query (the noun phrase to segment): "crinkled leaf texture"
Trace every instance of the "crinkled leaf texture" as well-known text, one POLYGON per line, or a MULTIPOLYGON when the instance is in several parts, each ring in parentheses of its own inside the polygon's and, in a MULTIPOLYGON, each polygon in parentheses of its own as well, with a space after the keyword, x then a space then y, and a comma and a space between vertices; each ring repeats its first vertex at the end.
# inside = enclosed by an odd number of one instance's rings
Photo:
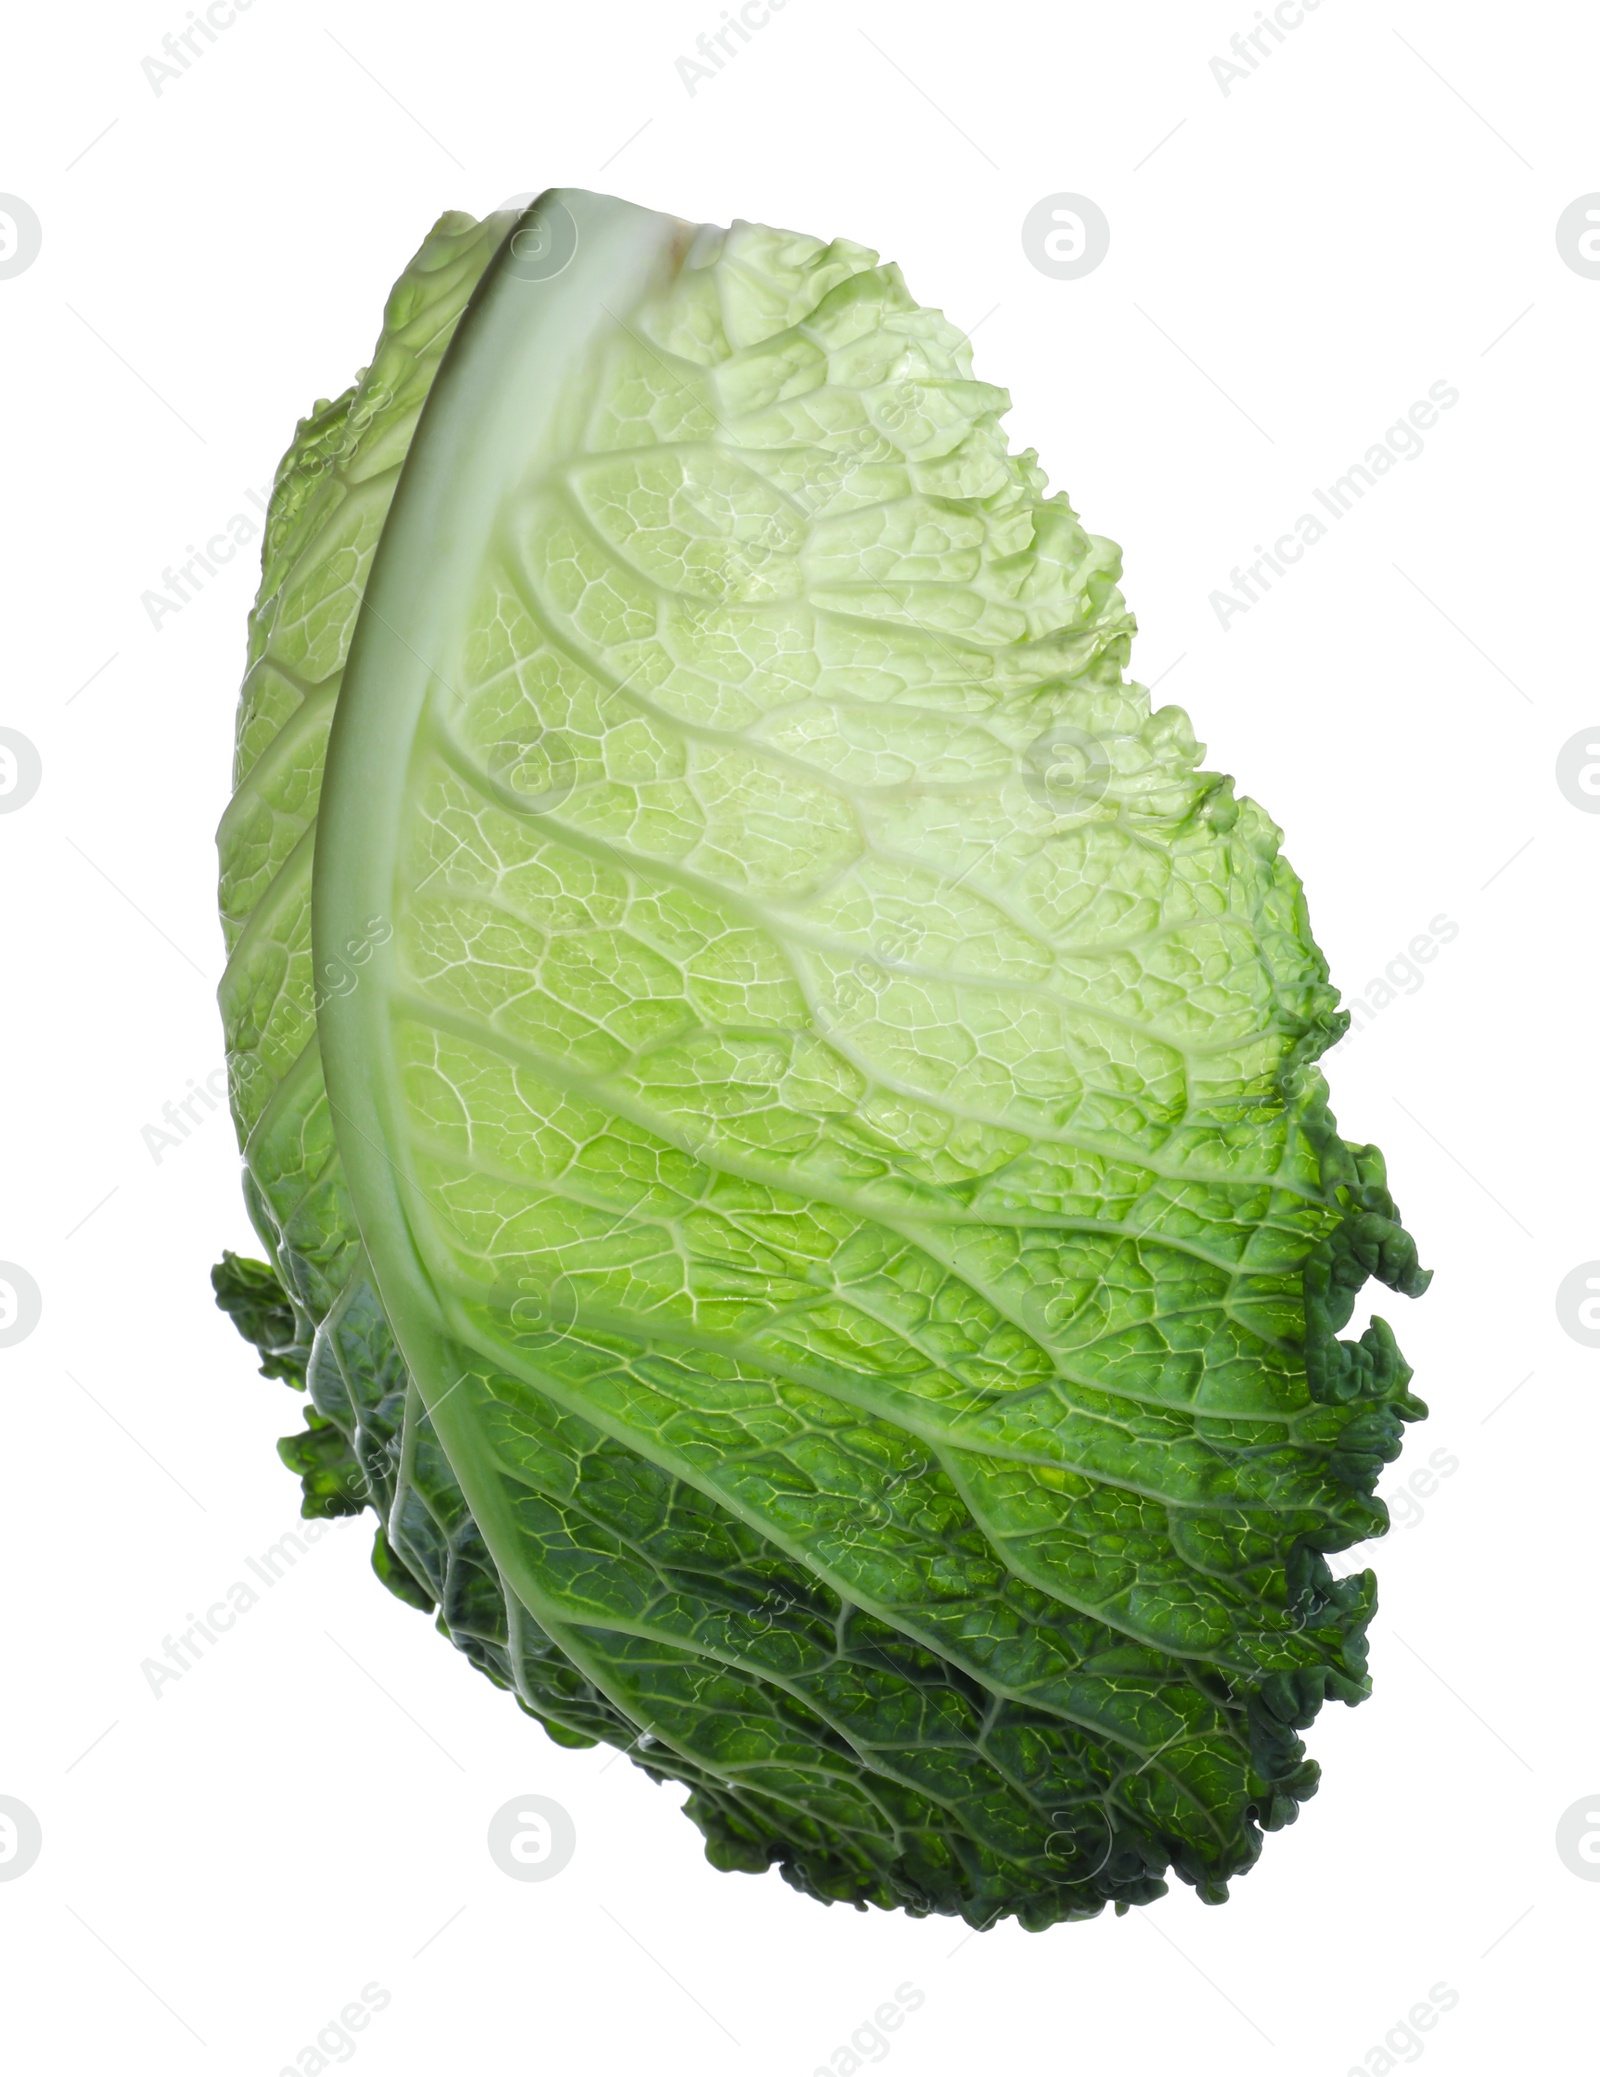
POLYGON ((718 1867, 781 1870, 811 1896, 1042 1926, 1159 1896, 1167 1866, 1215 1901, 1316 1783, 1298 1735, 1326 1698, 1361 1699, 1373 1575, 1334 1579, 1324 1559, 1387 1526, 1373 1484, 1421 1406, 1386 1325, 1338 1340, 1367 1277, 1414 1294, 1425 1284, 1374 1151, 1339 1139, 1315 1062, 1343 1026, 1275 827, 1199 761, 1185 717, 1123 678, 1133 624, 1116 585, 1120 560, 1000 431, 1006 393, 973 379, 963 338, 869 251, 743 224, 715 231, 567 190, 515 218, 442 218, 393 291, 372 368, 303 423, 277 477, 237 729, 236 792, 219 831, 228 965, 221 992, 250 1211, 272 1265, 223 1264, 218 1296, 278 1375, 309 1386, 310 1426, 283 1446, 315 1514, 377 1510, 376 1571, 567 1745, 606 1740, 680 1783, 718 1867))

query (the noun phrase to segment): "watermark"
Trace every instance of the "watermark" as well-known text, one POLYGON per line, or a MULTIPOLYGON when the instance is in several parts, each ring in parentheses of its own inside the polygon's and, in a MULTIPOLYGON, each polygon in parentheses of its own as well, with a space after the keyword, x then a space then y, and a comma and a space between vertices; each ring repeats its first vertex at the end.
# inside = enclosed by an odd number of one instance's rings
POLYGON ((225 1067, 212 1070, 200 1084, 191 1076, 187 1081, 188 1095, 164 1103, 160 1115, 166 1124, 145 1124, 141 1129, 141 1138, 155 1165, 159 1166, 168 1150, 181 1146, 206 1120, 207 1116, 224 1108, 228 1089, 228 1072, 225 1067))
POLYGON ((394 401, 394 393, 384 384, 356 399, 340 422, 337 439, 314 445, 294 455, 289 464, 289 475, 314 479, 346 464, 353 458, 365 433, 379 413, 394 401))
POLYGON ((873 1531, 891 1528, 896 1521, 896 1499, 908 1488, 936 1473, 938 1466, 931 1456, 901 1468, 879 1488, 875 1494, 851 1509, 852 1527, 857 1525, 873 1531))
POLYGON ((680 56, 675 62, 675 69, 689 96, 693 98, 702 82, 712 80, 753 41, 755 32, 770 24, 773 14, 787 5, 787 0, 744 0, 736 16, 728 8, 722 11, 722 26, 697 37, 695 46, 700 58, 680 56))
MULTIPOLYGON (((546 195, 538 214, 528 222, 515 227, 507 243, 503 271, 515 279, 535 281, 549 279, 561 273, 576 254, 580 235, 570 211, 556 197, 546 195)), ((506 198, 498 206, 496 214, 511 212, 521 217, 540 196, 534 191, 524 191, 506 198)))
POLYGON ((500 738, 490 749, 486 764, 491 777, 519 797, 520 804, 531 814, 554 813, 570 795, 578 782, 580 747, 576 740, 563 732, 531 722, 527 731, 500 738))
POLYGON ((891 2001, 882 2002, 870 2017, 855 2027, 847 2041, 834 2049, 828 2061, 817 2065, 812 2077, 848 2077, 860 2068, 862 2061, 882 2062, 894 2044, 886 2037, 902 2028, 908 2015, 926 2003, 925 1994, 911 1982, 898 1986, 891 2001))
POLYGON ((1357 461, 1325 487, 1314 487, 1310 496, 1329 516, 1329 520, 1306 510, 1274 542, 1271 551, 1256 543, 1256 561, 1230 571, 1230 588, 1213 588, 1209 601, 1225 633, 1233 619, 1247 612, 1271 590, 1274 575, 1281 578, 1331 531, 1330 520, 1337 524, 1402 460, 1415 460, 1425 451, 1424 435, 1459 401, 1459 390, 1442 378, 1431 383, 1426 398, 1418 398, 1357 461))
POLYGON ((1275 55, 1275 49, 1289 40, 1288 33, 1305 24, 1307 14, 1320 6, 1322 0, 1280 0, 1269 15, 1263 10, 1256 10, 1256 27, 1234 35, 1228 44, 1233 57, 1212 57, 1209 68, 1225 99, 1230 95, 1235 83, 1249 79, 1265 60, 1275 55))
POLYGON ((748 515, 739 515, 744 532, 727 546, 717 573, 719 603, 735 604, 784 596, 790 588, 787 578, 805 541, 804 523, 813 524, 823 515, 824 507, 843 493, 855 494, 857 477, 867 466, 891 464, 920 446, 938 422, 923 413, 932 400, 929 392, 914 380, 894 382, 868 401, 869 428, 852 436, 842 452, 823 454, 808 468, 806 482, 789 487, 785 506, 764 511, 752 526, 748 515))
POLYGON ((1021 229, 1022 247, 1031 264, 1041 273, 1058 280, 1079 279, 1095 270, 1107 256, 1110 243, 1110 225, 1102 209, 1089 196, 1063 191, 1040 199, 1025 215, 1021 229))
POLYGON ((42 1311, 42 1298, 39 1287, 31 1275, 18 1264, 0 1261, 0 1347, 12 1346, 26 1339, 38 1325, 42 1311))
POLYGON ((17 1879, 27 1873, 38 1859, 42 1846, 42 1829, 38 1818, 28 1805, 8 1795, 0 1795, 0 1881, 17 1879))
POLYGON ((791 1611, 803 1612, 806 1605, 796 1596, 783 1589, 773 1589, 762 1596, 751 1613, 751 1627, 754 1640, 758 1641, 763 1636, 776 1629, 791 1611))
POLYGON ((324 1534, 326 1525, 321 1520, 311 1520, 286 1533, 257 1557, 246 1557, 244 1567, 260 1584, 260 1588, 241 1578, 230 1583, 221 1596, 207 1608, 203 1618, 191 1610, 186 1618, 188 1628, 162 1639, 162 1658, 146 1657, 139 1666, 156 1701, 161 1702, 165 1686, 177 1682, 198 1666, 208 1647, 214 1648, 242 1617, 252 1611, 324 1534))
POLYGON ((318 2077, 330 2061, 344 2063, 351 2059, 360 2045, 352 2036, 365 2030, 374 2017, 392 2004, 392 1993, 374 1980, 363 1986, 357 1999, 346 2004, 335 2019, 331 2019, 320 2028, 314 2040, 298 2051, 294 2061, 281 2066, 279 2077, 318 2077))
POLYGON ((576 222, 564 204, 554 197, 548 197, 533 220, 518 226, 511 235, 502 267, 505 274, 522 281, 544 281, 562 273, 576 254, 579 240, 576 222))
POLYGON ((893 981, 893 975, 882 953, 875 946, 873 956, 861 955, 836 979, 833 990, 833 1010, 842 1027, 846 1021, 856 1022, 871 1015, 877 1000, 893 981))
POLYGON ((165 57, 145 57, 141 62, 141 69, 155 96, 159 98, 168 82, 178 80, 219 41, 219 33, 235 25, 240 14, 253 6, 255 0, 210 0, 202 16, 191 8, 185 27, 163 37, 160 48, 165 57))
POLYGON ((561 1804, 544 1796, 528 1795, 514 1798, 494 1812, 487 1830, 487 1847, 495 1865, 513 1879, 526 1882, 549 1880, 560 1873, 571 1863, 576 1847, 576 1828, 570 1815, 561 1804))
POLYGON ((28 737, 10 728, 0 728, 0 813, 15 812, 28 804, 37 792, 42 776, 42 763, 37 749, 28 737))
POLYGON ((1455 2008, 1460 2002, 1459 1993, 1442 1980, 1431 1987, 1425 1999, 1413 2004, 1406 2015, 1388 2028, 1381 2043, 1375 2044, 1366 2051, 1362 2061, 1350 2066, 1346 2077, 1386 2077, 1398 2061, 1410 2063, 1420 2059, 1427 2045, 1421 2036, 1434 2030, 1445 2013, 1455 2008))
MULTIPOLYGON (((805 523, 814 524, 837 502, 858 498, 870 505, 881 502, 884 484, 870 472, 898 465, 902 458, 913 456, 944 431, 943 413, 947 403, 937 390, 912 378, 888 381, 866 396, 866 424, 840 433, 838 450, 819 454, 807 464, 806 480, 786 485, 781 499, 752 522, 748 514, 741 515, 742 537, 727 546, 718 571, 718 599, 727 605, 792 595, 795 563, 805 544, 805 523)), ((946 651, 953 662, 964 663, 955 651, 946 651)))
POLYGON ((1382 974, 1371 979, 1360 994, 1352 996, 1346 1005, 1352 1022, 1332 1051, 1346 1050, 1354 1038, 1402 996, 1416 995, 1425 983, 1424 968, 1437 959, 1442 948, 1459 937, 1459 926, 1442 911, 1385 964, 1382 974))
POLYGON ((1600 1349, 1600 1260, 1581 1263, 1568 1273, 1557 1289, 1555 1307, 1560 1324, 1569 1337, 1583 1346, 1600 1349))
MULTIPOLYGON (((160 633, 165 619, 182 611, 219 573, 219 567, 233 561, 240 547, 246 547, 260 536, 260 523, 242 511, 233 513, 207 542, 203 551, 193 543, 186 544, 187 560, 174 568, 169 564, 161 574, 162 589, 148 588, 141 595, 141 602, 156 633, 160 633)), ((246 488, 245 498, 264 517, 268 511, 269 484, 259 491, 246 488)))
POLYGON ((42 228, 39 218, 28 203, 14 194, 0 192, 0 279, 12 278, 26 271, 38 256, 42 246, 42 228))
POLYGON ((510 1304, 509 1317, 515 1343, 519 1348, 532 1351, 553 1347, 567 1337, 575 1323, 578 1309, 576 1288, 565 1272, 559 1271, 547 1285, 526 1277, 519 1281, 519 1296, 510 1304))
POLYGON ((1378 1496, 1388 1508, 1392 1526, 1410 1529, 1419 1525, 1424 1518, 1425 1504, 1437 1494, 1441 1482, 1453 1476, 1459 1470, 1459 1459, 1445 1448, 1436 1448, 1428 1455, 1427 1468, 1419 1467, 1389 1491, 1378 1496))
POLYGON ((1590 279, 1600 279, 1600 193, 1587 193, 1570 202, 1556 221, 1555 241, 1560 258, 1573 272, 1590 279))
POLYGON ((1029 793, 1040 804, 1063 818, 1092 808, 1104 794, 1112 772, 1111 757, 1103 741, 1095 735, 1070 726, 1056 725, 1039 737, 1023 754, 1023 781, 1029 793))
MULTIPOLYGON (((211 1070, 201 1083, 188 1076, 186 1094, 162 1104, 159 1123, 147 1123, 140 1128, 141 1138, 155 1165, 160 1166, 167 1153, 185 1143, 211 1116, 226 1108, 230 1095, 235 1109, 246 1109, 253 1080, 266 1070, 257 1056, 235 1053, 225 1066, 211 1070)), ((341 956, 321 961, 314 978, 311 1009, 315 1017, 333 997, 350 995, 361 980, 357 969, 369 960, 375 947, 389 941, 393 934, 392 924, 380 916, 367 919, 360 935, 346 940, 341 956)))
POLYGON ((1600 725, 1581 730, 1564 744, 1556 760, 1556 780, 1561 793, 1575 807, 1586 813, 1600 813, 1600 725))
POLYGON ((360 935, 347 939, 338 956, 319 961, 315 977, 312 1001, 313 1014, 318 1014, 332 998, 349 996, 361 980, 358 970, 369 961, 375 948, 388 942, 393 937, 393 926, 381 914, 365 919, 360 935))
POLYGON ((1600 1881, 1600 1795, 1584 1796, 1564 1812, 1558 1822, 1555 1833, 1556 1850, 1564 1866, 1573 1874, 1586 1881, 1600 1881))

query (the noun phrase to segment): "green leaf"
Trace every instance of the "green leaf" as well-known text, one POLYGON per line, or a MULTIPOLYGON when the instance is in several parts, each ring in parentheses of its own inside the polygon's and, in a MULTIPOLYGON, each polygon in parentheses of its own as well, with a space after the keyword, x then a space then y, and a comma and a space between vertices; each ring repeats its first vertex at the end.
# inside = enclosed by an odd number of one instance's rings
POLYGON ((386 1587, 399 1598, 423 1612, 431 1613, 435 1606, 435 1598, 396 1555, 384 1529, 380 1526, 375 1537, 372 1554, 373 1570, 386 1587))
POLYGON ((255 1345, 262 1359, 259 1374, 288 1382, 298 1389, 304 1389, 306 1352, 300 1342, 296 1316, 279 1279, 267 1264, 224 1250, 221 1261, 212 1269, 212 1282, 216 1303, 231 1319, 242 1336, 255 1345))
POLYGON ((1375 1151, 1339 1139, 1315 1062, 1344 1026, 1276 827, 1200 761, 1186 718, 1124 677, 1132 631, 1117 557, 1001 433, 1006 394, 974 379, 964 339, 867 250, 739 224, 724 233, 566 191, 512 225, 446 220, 391 299, 379 402, 321 407, 280 474, 240 724, 240 786, 220 832, 231 959, 222 994, 251 1206, 308 1340, 313 1422, 294 1459, 320 1502, 369 1497, 383 1524, 374 1567, 567 1744, 605 1739, 682 1782, 716 1866, 782 1871, 812 1896, 1040 1926, 1159 1896, 1168 1865, 1212 1902, 1316 1785, 1300 1736, 1325 1698, 1362 1699, 1372 1574, 1335 1581, 1325 1557, 1383 1530, 1374 1479, 1422 1408, 1386 1324, 1339 1342, 1362 1283, 1424 1287, 1375 1151))

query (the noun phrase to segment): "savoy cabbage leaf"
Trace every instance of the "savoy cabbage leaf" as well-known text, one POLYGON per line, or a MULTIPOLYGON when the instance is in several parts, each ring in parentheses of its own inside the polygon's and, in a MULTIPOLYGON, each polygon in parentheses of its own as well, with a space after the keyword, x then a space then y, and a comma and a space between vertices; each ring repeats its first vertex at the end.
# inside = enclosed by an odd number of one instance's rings
POLYGON ((1168 1867, 1213 1901, 1316 1785, 1300 1736, 1325 1699, 1361 1700, 1373 1575, 1335 1579, 1325 1557, 1384 1530, 1375 1477, 1423 1408, 1385 1323, 1339 1341, 1364 1282, 1424 1288, 1375 1151, 1339 1138, 1316 1061, 1344 1026, 1276 827, 1201 759, 1185 717, 1124 677, 1134 624, 1117 587, 1119 559, 1001 432, 1006 393, 974 378, 963 337, 868 250, 743 224, 719 231, 567 190, 516 216, 442 218, 394 289, 372 367, 303 423, 276 480, 220 845, 228 963, 221 994, 249 1208, 271 1266, 224 1259, 218 1299, 312 1408, 284 1449, 313 1513, 377 1511, 376 1571, 565 1744, 617 1744, 656 1778, 680 1781, 718 1867, 782 1872, 812 1896, 1042 1926, 1159 1896, 1168 1867))

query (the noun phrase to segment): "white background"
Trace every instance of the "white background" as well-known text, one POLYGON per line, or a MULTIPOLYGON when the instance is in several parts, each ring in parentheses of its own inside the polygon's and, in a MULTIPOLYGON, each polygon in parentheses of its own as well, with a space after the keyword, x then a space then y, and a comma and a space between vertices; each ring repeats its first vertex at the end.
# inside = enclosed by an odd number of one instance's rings
POLYGON ((904 1982, 926 2001, 861 2062, 917 2077, 993 2069, 1312 2073, 1593 2069, 1586 2001, 1600 1899, 1556 1854, 1560 1815, 1600 1790, 1591 1599, 1598 1354, 1561 1331, 1555 1287, 1599 1249, 1592 893, 1600 824, 1557 790, 1557 751, 1600 717, 1593 634, 1599 285, 1561 262, 1556 217, 1600 182, 1593 109, 1600 23, 1580 7, 1322 2, 1226 94, 1211 69, 1255 4, 985 7, 793 0, 691 96, 674 67, 721 6, 258 1, 158 94, 140 69, 187 7, 100 3, 15 13, 0 90, 0 184, 38 212, 42 254, 0 289, 5 411, 3 724, 38 746, 43 786, 0 826, 10 998, 1 1255, 38 1279, 43 1322, 0 1358, 6 1632, 0 1783, 43 1823, 39 1863, 0 1889, 0 2055, 16 2071, 314 2072, 304 2048, 371 1981, 392 2001, 353 2042, 360 2071, 848 2072, 850 2036, 904 1982), (154 630, 140 596, 266 485, 299 415, 364 363, 389 284, 437 213, 555 184, 600 187, 696 220, 740 216, 870 243, 975 337, 977 374, 1011 387, 1013 437, 1124 551, 1139 671, 1282 825, 1337 982, 1355 995, 1440 914, 1459 934, 1328 1067, 1343 1131, 1377 1141, 1436 1282, 1425 1301, 1384 1300, 1434 1412, 1381 1492, 1441 1451, 1457 1465, 1378 1548, 1373 1700, 1326 1710, 1309 1737, 1326 1785, 1219 1910, 1177 1887, 1156 1907, 1038 1935, 822 1908, 780 1881, 712 1872, 676 1800, 611 1753, 560 1751, 369 1574, 370 1525, 340 1522, 197 1667, 154 1698, 139 1666, 294 1522, 298 1490, 272 1448, 298 1417, 209 1302, 208 1269, 224 1243, 254 1252, 221 1115, 155 1161, 142 1130, 220 1063, 212 831, 224 802, 253 554, 154 630), (1273 591, 1223 629, 1208 598, 1440 380, 1460 402, 1273 591), (521 1794, 554 1796, 576 1820, 575 1860, 552 1882, 510 1882, 485 1851, 488 1816, 521 1794), (1093 196, 1112 224, 1110 257, 1082 281, 1048 280, 1022 252, 1024 213, 1063 189, 1093 196), (1459 1998, 1427 2034, 1382 2040, 1439 1983, 1459 1998))

